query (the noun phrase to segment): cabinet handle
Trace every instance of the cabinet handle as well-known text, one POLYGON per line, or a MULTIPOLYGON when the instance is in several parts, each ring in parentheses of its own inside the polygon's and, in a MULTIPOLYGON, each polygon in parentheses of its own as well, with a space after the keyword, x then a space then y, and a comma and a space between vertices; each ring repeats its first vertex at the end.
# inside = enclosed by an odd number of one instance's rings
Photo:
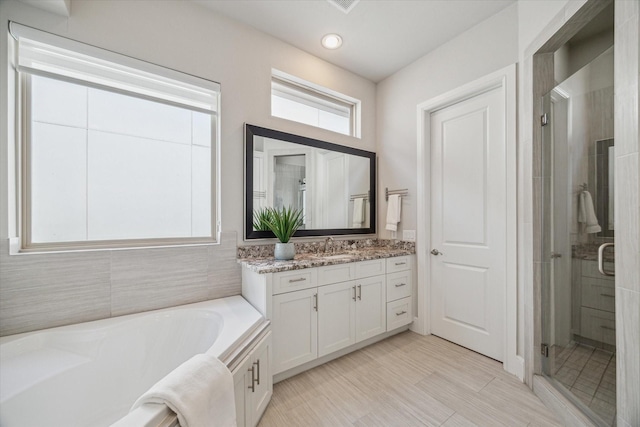
POLYGON ((615 331, 615 328, 609 327, 605 325, 601 325, 601 328, 607 330, 615 331))
POLYGON ((406 283, 401 283, 399 284, 395 284, 395 286, 396 288, 401 287, 406 285, 406 283))
POLYGON ((314 301, 314 307, 313 307, 317 313, 318 309, 318 295, 317 293, 313 295, 314 301))
POLYGON ((247 387, 253 391, 251 392, 255 392, 255 373, 253 365, 248 371, 252 372, 251 373, 251 385, 247 387))
POLYGON ((400 316, 407 313, 408 312, 404 310, 400 312, 398 312, 397 311, 396 316, 400 316))
POLYGON ((362 300, 362 285, 358 285, 358 300, 362 300))
POLYGON ((256 378, 257 385, 260 385, 260 361, 258 358, 257 362, 253 362, 255 363, 253 364, 257 366, 257 380, 256 378))
POLYGON ((356 287, 354 284, 353 289, 353 299, 355 302, 357 298, 357 294, 356 287))
POLYGON ((601 293, 600 295, 606 297, 616 298, 615 297, 615 295, 613 295, 601 293))
POLYGON ((306 281, 306 278, 302 277, 301 278, 293 279, 289 279, 289 283, 293 283, 297 282, 306 281))
POLYGON ((395 266, 399 266, 404 265, 407 263, 405 262, 397 262, 396 261, 395 266))

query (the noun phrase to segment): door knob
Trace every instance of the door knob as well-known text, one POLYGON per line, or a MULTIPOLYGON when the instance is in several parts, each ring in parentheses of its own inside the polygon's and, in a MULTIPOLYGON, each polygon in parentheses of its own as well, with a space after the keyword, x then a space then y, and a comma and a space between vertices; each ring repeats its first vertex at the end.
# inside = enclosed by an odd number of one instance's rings
POLYGON ((436 249, 432 249, 430 253, 437 256, 437 255, 441 255, 443 254, 436 249))

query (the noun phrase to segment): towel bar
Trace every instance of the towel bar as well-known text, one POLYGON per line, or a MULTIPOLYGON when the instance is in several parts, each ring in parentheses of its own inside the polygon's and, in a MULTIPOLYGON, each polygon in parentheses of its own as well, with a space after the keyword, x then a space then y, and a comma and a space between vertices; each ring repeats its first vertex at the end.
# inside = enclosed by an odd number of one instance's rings
POLYGON ((408 189, 389 190, 388 187, 385 187, 385 200, 388 201, 389 197, 389 195, 393 195, 408 196, 408 189))

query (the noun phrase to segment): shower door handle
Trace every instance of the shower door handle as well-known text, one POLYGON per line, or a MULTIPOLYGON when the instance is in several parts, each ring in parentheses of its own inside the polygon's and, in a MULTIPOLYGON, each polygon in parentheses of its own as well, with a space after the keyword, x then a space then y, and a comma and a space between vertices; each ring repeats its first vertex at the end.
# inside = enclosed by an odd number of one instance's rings
POLYGON ((598 268, 601 274, 607 276, 615 276, 615 273, 613 272, 606 271, 604 267, 604 252, 606 248, 610 246, 614 248, 614 243, 605 243, 601 245, 600 246, 598 250, 598 268))

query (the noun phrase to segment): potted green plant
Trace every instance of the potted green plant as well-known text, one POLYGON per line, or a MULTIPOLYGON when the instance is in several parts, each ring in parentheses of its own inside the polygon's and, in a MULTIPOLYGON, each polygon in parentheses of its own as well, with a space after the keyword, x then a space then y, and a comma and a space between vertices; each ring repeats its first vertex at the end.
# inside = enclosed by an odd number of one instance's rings
POLYGON ((275 259, 280 260, 292 260, 295 255, 295 248, 293 243, 289 242, 290 239, 303 222, 303 214, 302 210, 292 209, 291 207, 287 208, 284 207, 280 209, 274 208, 266 208, 271 212, 265 216, 265 221, 269 228, 280 242, 275 244, 274 255, 275 259))

